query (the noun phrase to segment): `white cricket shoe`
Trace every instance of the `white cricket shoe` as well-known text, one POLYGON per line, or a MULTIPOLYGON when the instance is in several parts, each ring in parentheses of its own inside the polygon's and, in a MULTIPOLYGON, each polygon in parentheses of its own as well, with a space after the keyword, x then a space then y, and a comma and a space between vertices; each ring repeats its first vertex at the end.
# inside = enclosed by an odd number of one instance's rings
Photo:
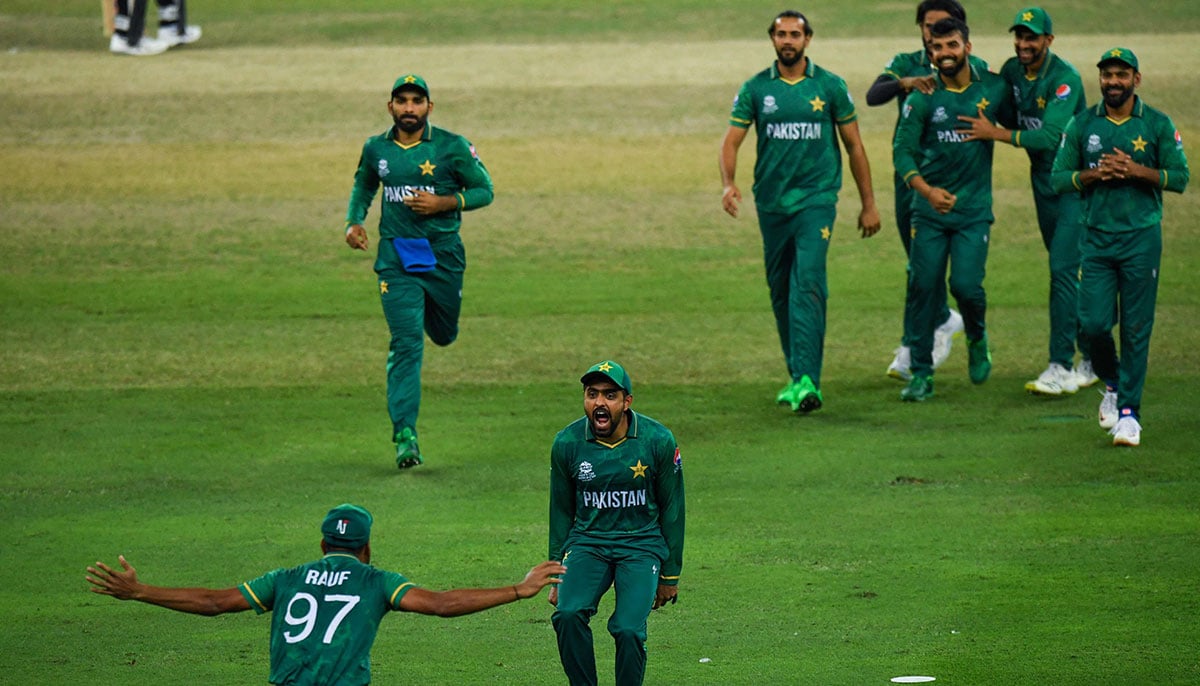
POLYGON ((907 382, 911 379, 911 349, 907 346, 900 346, 895 351, 895 356, 888 368, 886 373, 888 377, 907 382))
POLYGON ((160 54, 166 51, 169 46, 165 43, 155 39, 143 36, 141 40, 135 45, 129 44, 126 38, 114 33, 110 40, 110 51, 115 54, 121 54, 135 56, 147 56, 160 54))
POLYGON ((1137 447, 1140 443, 1140 438, 1141 426, 1137 419, 1130 415, 1122 417, 1109 432, 1113 437, 1113 446, 1120 446, 1137 447))
POLYGON ((164 43, 169 47, 192 43, 198 40, 202 34, 202 28, 196 25, 187 25, 183 34, 179 33, 174 27, 160 28, 158 31, 158 40, 164 43))
POLYGON ((1044 372, 1036 379, 1025 384, 1025 390, 1036 395, 1057 396, 1074 394, 1079 389, 1074 372, 1057 363, 1052 362, 1044 372))
POLYGON ((948 318, 935 329, 932 353, 932 365, 936 369, 949 358, 954 337, 964 331, 963 316, 958 312, 950 308, 948 318))
POLYGON ((1102 401, 1099 407, 1098 417, 1099 421, 1099 426, 1104 429, 1111 429, 1117 425, 1119 417, 1117 402, 1117 392, 1106 389, 1102 394, 1102 401))
POLYGON ((1086 359, 1082 359, 1073 366, 1072 374, 1075 378, 1075 382, 1079 388, 1084 388, 1092 386, 1100 380, 1094 371, 1091 360, 1086 359))

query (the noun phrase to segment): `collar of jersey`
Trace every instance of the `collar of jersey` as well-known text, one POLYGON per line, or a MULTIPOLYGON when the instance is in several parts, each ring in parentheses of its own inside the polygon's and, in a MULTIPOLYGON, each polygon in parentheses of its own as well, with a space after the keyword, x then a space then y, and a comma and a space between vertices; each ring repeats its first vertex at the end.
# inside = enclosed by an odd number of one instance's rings
POLYGON ((621 440, 614 443, 608 443, 599 439, 593 434, 590 423, 585 416, 585 440, 598 443, 607 447, 612 448, 619 445, 629 438, 637 438, 637 431, 638 427, 637 418, 637 414, 630 409, 626 414, 629 424, 626 435, 621 440))
POLYGON ((391 141, 399 147, 407 150, 417 146, 422 142, 430 141, 432 137, 432 125, 427 121, 421 136, 417 142, 408 145, 402 144, 397 140, 395 124, 389 131, 388 136, 391 141))
POLYGON ((971 64, 968 56, 968 67, 970 71, 971 78, 969 83, 961 89, 953 89, 948 87, 942 79, 939 73, 936 83, 937 88, 955 93, 961 93, 966 91, 973 84, 982 80, 981 76, 974 64, 971 64))
POLYGON ((796 80, 789 80, 782 77, 779 70, 777 61, 771 63, 770 74, 772 79, 780 80, 789 85, 793 85, 813 76, 815 65, 811 58, 805 57, 807 61, 804 76, 796 80))
MULTIPOLYGON (((1095 115, 1102 118, 1108 118, 1118 125, 1129 119, 1120 120, 1112 119, 1108 114, 1102 98, 1096 106, 1094 110, 1095 115)), ((1134 105, 1130 114, 1130 118, 1136 117, 1141 118, 1144 113, 1144 102, 1134 93, 1134 105)))

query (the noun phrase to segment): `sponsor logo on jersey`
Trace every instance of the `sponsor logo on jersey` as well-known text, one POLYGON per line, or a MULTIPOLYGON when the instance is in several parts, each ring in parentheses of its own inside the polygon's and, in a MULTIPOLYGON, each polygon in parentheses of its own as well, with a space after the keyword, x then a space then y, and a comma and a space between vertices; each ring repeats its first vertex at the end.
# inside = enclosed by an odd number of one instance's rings
POLYGON ((647 505, 647 493, 645 489, 631 491, 583 491, 583 505, 592 507, 596 509, 619 508, 642 506, 647 505))
POLYGON ((585 461, 580 464, 576 479, 583 482, 591 481, 596 476, 593 470, 593 466, 588 462, 585 461))
POLYGON ((378 166, 378 176, 382 178, 387 176, 390 171, 388 167, 388 163, 386 159, 380 159, 378 166))
POLYGON ((673 461, 675 467, 675 471, 677 472, 681 471, 682 465, 681 453, 678 447, 677 447, 674 454, 673 461))
POLYGON ((822 122, 784 122, 780 123, 767 123, 766 134, 768 138, 784 140, 820 140, 822 136, 822 122))
POLYGON ((762 114, 770 114, 776 112, 778 108, 776 100, 771 94, 764 97, 762 114))
POLYGON ((906 103, 902 109, 902 118, 907 119, 912 110, 912 106, 906 103))
POLYGON ((1174 138, 1178 149, 1183 150, 1183 143, 1182 138, 1180 133, 1177 128, 1174 132, 1174 138))
POLYGON ((385 186, 383 188, 385 201, 392 202, 403 202, 404 197, 416 197, 416 191, 423 191, 431 194, 435 192, 433 186, 415 186, 411 185, 393 186, 385 186))
POLYGON ((1059 100, 1064 100, 1069 97, 1072 91, 1068 84, 1062 84, 1056 89, 1055 93, 1055 97, 1059 100))
POLYGON ((1026 130, 1037 130, 1043 128, 1043 122, 1041 118, 1035 117, 1030 117, 1022 114, 1018 114, 1018 118, 1019 128, 1026 130))
POLYGON ((1102 148, 1100 137, 1096 134, 1090 134, 1087 141, 1086 152, 1093 153, 1099 152, 1102 148))
POLYGON ((469 147, 469 151, 471 155, 475 160, 480 160, 475 147, 472 143, 469 147))
POLYGON ((348 580, 351 574, 350 570, 331 571, 329 570, 321 571, 314 569, 309 569, 306 574, 305 583, 311 585, 330 587, 338 586, 348 580))
POLYGON ((938 106, 931 117, 931 122, 936 123, 943 123, 947 121, 949 117, 944 107, 938 106))

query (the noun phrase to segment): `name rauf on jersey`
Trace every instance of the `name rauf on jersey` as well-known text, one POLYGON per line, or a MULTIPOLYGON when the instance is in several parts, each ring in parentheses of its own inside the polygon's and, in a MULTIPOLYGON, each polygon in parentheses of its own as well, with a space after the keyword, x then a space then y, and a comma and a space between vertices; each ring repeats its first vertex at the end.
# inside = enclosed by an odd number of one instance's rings
POLYGON ((330 587, 338 586, 348 580, 351 574, 351 570, 329 571, 319 571, 311 568, 306 574, 305 583, 311 585, 330 587))
POLYGON ((416 197, 416 191, 423 191, 431 194, 435 193, 434 186, 414 186, 410 185, 394 186, 385 186, 383 188, 385 200, 391 202, 402 202, 405 197, 416 197))
POLYGON ((783 140, 820 140, 822 136, 822 122, 783 122, 781 123, 767 123, 766 128, 767 138, 783 140))
POLYGON ((647 505, 647 493, 645 489, 633 491, 583 491, 583 505, 598 509, 643 506, 647 505))

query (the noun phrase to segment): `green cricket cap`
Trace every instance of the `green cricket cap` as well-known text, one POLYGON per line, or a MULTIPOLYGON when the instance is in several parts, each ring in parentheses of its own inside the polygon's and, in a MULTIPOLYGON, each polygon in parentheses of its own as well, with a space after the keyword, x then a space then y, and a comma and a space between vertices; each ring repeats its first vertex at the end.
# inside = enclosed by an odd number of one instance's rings
POLYGON ((1023 27, 1038 35, 1053 35, 1052 22, 1047 12, 1042 7, 1028 7, 1017 12, 1009 31, 1013 31, 1019 27, 1023 27))
POLYGON ((1129 49, 1119 47, 1115 47, 1105 52, 1097 63, 1097 67, 1103 67, 1106 63, 1114 61, 1123 63, 1133 68, 1135 72, 1140 70, 1137 56, 1129 49))
POLYGON ((324 541, 329 545, 334 547, 352 550, 356 550, 369 542, 373 517, 366 509, 349 503, 345 503, 330 510, 323 521, 321 528, 324 541))
POLYGON ((397 78, 391 91, 393 95, 402 89, 412 89, 417 90, 423 93, 427 99, 431 96, 426 82, 421 76, 414 74, 406 74, 397 78))
POLYGON ((591 366, 580 379, 585 386, 597 377, 608 380, 620 387, 628 395, 632 395, 632 383, 628 374, 621 365, 611 360, 606 360, 591 366))

